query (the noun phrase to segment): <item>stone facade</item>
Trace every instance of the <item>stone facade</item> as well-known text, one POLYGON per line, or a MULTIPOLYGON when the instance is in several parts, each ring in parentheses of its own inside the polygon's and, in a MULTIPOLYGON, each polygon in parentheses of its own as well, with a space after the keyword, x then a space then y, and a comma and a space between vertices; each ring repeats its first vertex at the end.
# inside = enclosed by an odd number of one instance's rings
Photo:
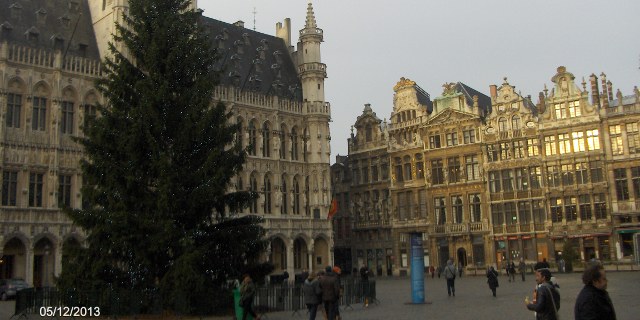
MULTIPOLYGON (((402 78, 394 88, 394 103, 390 124, 381 123, 368 106, 356 122, 357 134, 349 139, 349 155, 343 159, 340 171, 351 174, 351 179, 334 179, 337 196, 351 200, 354 204, 342 208, 352 221, 351 244, 352 263, 362 264, 361 257, 368 248, 380 248, 389 262, 380 274, 406 274, 409 270, 410 249, 408 241, 410 233, 422 233, 426 265, 442 266, 450 258, 466 268, 484 268, 489 264, 501 267, 510 260, 532 263, 545 258, 553 262, 561 260, 564 243, 569 242, 577 251, 581 260, 596 258, 607 261, 628 261, 632 256, 634 234, 639 231, 640 165, 636 158, 640 148, 638 128, 639 93, 636 86, 633 95, 624 97, 618 89, 615 97, 605 75, 601 75, 603 88, 600 93, 597 76, 591 75, 589 90, 584 79, 581 88, 575 83, 575 77, 562 66, 552 78, 553 89, 541 92, 535 105, 530 96, 524 97, 505 78, 502 86, 490 85, 490 96, 486 96, 461 83, 445 83, 443 94, 433 100, 412 81, 402 78), (388 190, 388 213, 363 217, 361 208, 366 208, 368 190, 388 190), (388 179, 375 180, 368 166, 372 156, 381 164, 388 160, 390 175, 388 179), (371 127, 381 141, 373 140, 367 146, 369 127, 361 124, 365 115, 369 115, 371 127)), ((366 261, 373 270, 378 262, 366 261)))
MULTIPOLYGON (((94 86, 94 80, 101 76, 100 65, 120 14, 127 11, 127 0, 71 0, 57 6, 46 0, 16 1, 0 0, 0 32, 0 163, 2 174, 2 200, 0 209, 0 278, 20 277, 37 286, 52 285, 54 276, 60 273, 63 246, 73 243, 82 244, 85 235, 59 210, 61 206, 82 207, 82 175, 78 164, 83 154, 82 148, 71 139, 82 134, 84 119, 96 112, 95 105, 104 101, 94 86)), ((264 217, 270 246, 263 258, 275 264, 277 274, 286 270, 291 274, 320 268, 332 263, 333 240, 330 223, 325 216, 331 202, 329 165, 330 149, 329 121, 331 113, 330 104, 324 100, 324 81, 327 67, 320 60, 320 44, 323 40, 323 31, 317 27, 313 7, 308 4, 305 27, 300 32, 296 51, 291 44, 290 20, 277 24, 278 38, 244 28, 241 22, 230 24, 202 16, 202 22, 218 49, 235 69, 227 70, 215 90, 213 101, 223 101, 235 116, 231 120, 242 124, 241 138, 246 146, 253 145, 244 170, 235 181, 235 188, 256 191, 261 195, 244 214, 257 214, 264 217)), ((190 9, 198 8, 195 0, 190 9)))

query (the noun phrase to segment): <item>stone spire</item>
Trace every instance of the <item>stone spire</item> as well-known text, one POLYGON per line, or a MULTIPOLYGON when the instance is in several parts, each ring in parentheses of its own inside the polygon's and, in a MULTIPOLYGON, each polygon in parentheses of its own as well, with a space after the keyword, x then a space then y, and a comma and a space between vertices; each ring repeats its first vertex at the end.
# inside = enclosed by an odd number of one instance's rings
POLYGON ((305 28, 317 28, 316 20, 315 17, 312 4, 310 1, 308 4, 306 19, 305 28))

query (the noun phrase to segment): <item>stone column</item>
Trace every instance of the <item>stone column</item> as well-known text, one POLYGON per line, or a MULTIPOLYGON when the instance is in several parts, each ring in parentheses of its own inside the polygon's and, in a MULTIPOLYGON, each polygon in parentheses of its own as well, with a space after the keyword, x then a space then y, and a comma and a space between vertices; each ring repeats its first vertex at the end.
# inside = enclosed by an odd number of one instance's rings
POLYGON ((25 254, 25 281, 31 285, 35 285, 33 282, 33 278, 34 272, 33 268, 34 264, 34 249, 31 247, 27 247, 25 254))
POLYGON ((313 260, 314 254, 314 241, 315 240, 311 239, 309 244, 307 248, 308 252, 308 269, 310 273, 311 273, 315 272, 314 263, 314 258, 313 260))
POLYGON ((62 245, 62 241, 60 241, 55 247, 53 251, 54 259, 54 264, 53 269, 51 273, 52 274, 57 277, 60 273, 62 269, 62 252, 63 250, 62 245))
POLYGON ((288 239, 287 243, 286 244, 286 255, 287 265, 285 269, 286 269, 290 276, 290 277, 289 281, 293 281, 294 277, 295 277, 294 258, 294 254, 293 249, 294 243, 293 239, 288 239))

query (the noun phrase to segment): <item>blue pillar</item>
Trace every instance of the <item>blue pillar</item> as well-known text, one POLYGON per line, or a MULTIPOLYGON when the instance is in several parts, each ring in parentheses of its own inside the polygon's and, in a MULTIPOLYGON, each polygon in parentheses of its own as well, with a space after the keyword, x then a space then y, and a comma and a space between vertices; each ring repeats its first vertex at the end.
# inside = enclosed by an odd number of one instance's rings
POLYGON ((424 271, 424 254, 422 242, 422 233, 410 233, 411 253, 411 279, 412 299, 412 303, 417 304, 425 303, 424 271))

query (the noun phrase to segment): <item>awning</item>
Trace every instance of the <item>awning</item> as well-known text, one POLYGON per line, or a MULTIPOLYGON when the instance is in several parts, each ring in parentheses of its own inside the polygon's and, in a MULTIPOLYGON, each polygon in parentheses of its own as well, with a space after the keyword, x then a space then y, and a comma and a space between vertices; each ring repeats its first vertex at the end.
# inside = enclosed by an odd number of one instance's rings
POLYGON ((638 229, 620 229, 615 231, 618 232, 616 233, 623 234, 636 233, 640 232, 640 230, 638 229))

